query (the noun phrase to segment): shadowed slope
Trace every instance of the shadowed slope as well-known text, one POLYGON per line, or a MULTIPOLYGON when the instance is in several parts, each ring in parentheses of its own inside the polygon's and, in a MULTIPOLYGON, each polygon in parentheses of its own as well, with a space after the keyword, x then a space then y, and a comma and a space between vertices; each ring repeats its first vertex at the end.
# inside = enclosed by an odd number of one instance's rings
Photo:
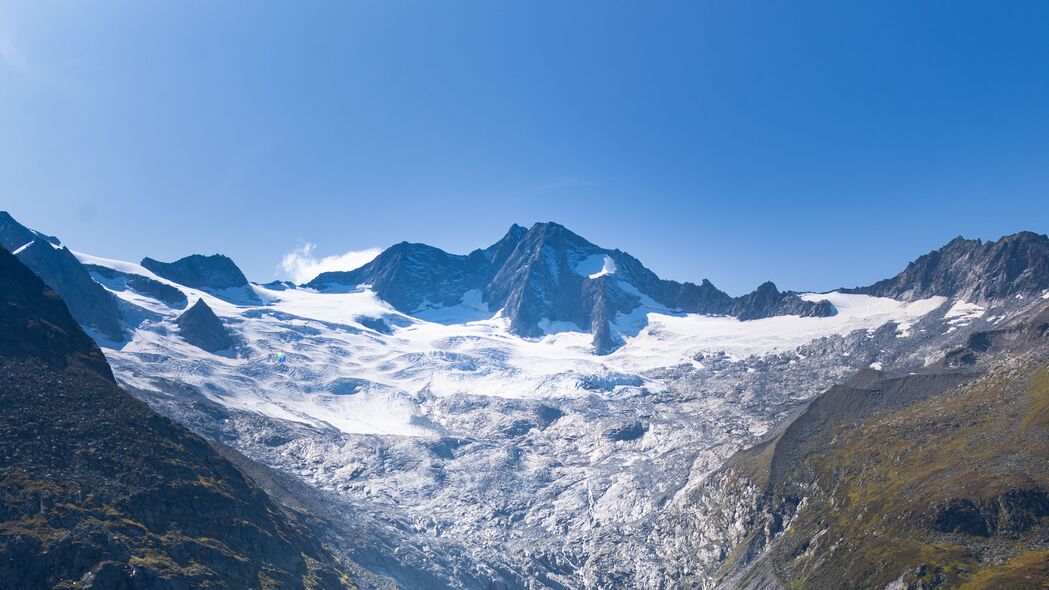
POLYGON ((329 588, 350 587, 338 564, 295 517, 279 507, 201 439, 161 416, 117 387, 100 351, 79 328, 60 299, 7 251, 0 249, 0 457, 0 579, 12 588, 329 588))

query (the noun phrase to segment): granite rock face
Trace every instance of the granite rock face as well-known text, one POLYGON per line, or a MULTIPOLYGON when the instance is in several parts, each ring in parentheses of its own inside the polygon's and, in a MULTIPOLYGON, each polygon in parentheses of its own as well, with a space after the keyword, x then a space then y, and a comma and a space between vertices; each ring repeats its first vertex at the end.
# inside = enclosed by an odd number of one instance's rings
POLYGON ((109 341, 119 342, 125 338, 121 324, 122 316, 115 298, 91 278, 90 274, 67 248, 56 246, 42 238, 38 238, 18 249, 17 258, 27 266, 50 287, 61 295, 79 324, 100 334, 109 341))
POLYGON ((372 261, 356 270, 344 272, 324 272, 308 283, 308 287, 320 290, 337 290, 365 284, 370 285, 386 301, 399 310, 411 313, 433 308, 458 304, 463 294, 470 290, 483 287, 483 277, 489 262, 479 250, 468 256, 454 255, 427 245, 402 242, 387 249, 372 261))
POLYGON ((832 304, 826 300, 814 302, 804 300, 796 294, 780 292, 773 282, 766 282, 753 292, 738 298, 729 306, 728 314, 743 320, 750 320, 785 315, 795 315, 803 317, 826 317, 834 315, 835 311, 832 304))
POLYGON ((1049 237, 1031 232, 1019 232, 993 241, 969 240, 959 236, 943 247, 920 257, 909 264, 904 271, 892 278, 883 280, 866 287, 860 287, 843 291, 906 300, 915 300, 933 296, 953 297, 978 303, 998 301, 1017 296, 1026 297, 1039 295, 1049 288, 1049 237))

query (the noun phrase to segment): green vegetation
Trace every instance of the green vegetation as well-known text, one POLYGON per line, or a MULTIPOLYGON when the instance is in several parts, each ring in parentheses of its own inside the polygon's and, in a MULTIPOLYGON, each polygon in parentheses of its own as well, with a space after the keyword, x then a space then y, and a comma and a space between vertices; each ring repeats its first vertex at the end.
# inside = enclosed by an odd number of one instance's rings
POLYGON ((1045 588, 1049 579, 1049 551, 1028 551, 1013 558, 1008 562, 1000 566, 988 567, 973 575, 970 580, 961 586, 959 590, 980 590, 1024 588, 1045 588))
POLYGON ((1049 427, 1049 370, 1043 368, 1034 375, 1031 380, 1031 385, 1028 392, 1032 400, 1031 406, 1023 418, 1022 428, 1025 430, 1029 428, 1049 427))
MULTIPOLYGON (((1023 369, 1001 369, 968 384, 899 409, 877 412, 864 419, 830 421, 824 429, 814 428, 792 442, 789 428, 779 437, 738 457, 735 474, 768 486, 767 507, 789 521, 795 505, 801 504, 785 533, 776 539, 743 580, 770 573, 793 588, 882 588, 899 579, 907 588, 1045 588, 1049 576, 1049 371, 1041 364, 1023 369), (782 478, 769 476, 778 460, 782 478)), ((723 572, 737 571, 747 543, 738 545, 722 567, 723 572)), ((763 528, 755 526, 751 537, 763 528)))

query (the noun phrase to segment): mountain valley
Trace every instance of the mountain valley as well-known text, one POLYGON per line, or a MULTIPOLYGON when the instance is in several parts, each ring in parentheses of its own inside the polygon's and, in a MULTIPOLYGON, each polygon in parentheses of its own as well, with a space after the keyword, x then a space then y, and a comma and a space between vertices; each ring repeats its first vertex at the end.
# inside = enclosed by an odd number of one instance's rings
POLYGON ((149 407, 215 445, 281 504, 322 518, 324 549, 338 553, 360 588, 755 588, 833 587, 841 579, 858 588, 1040 587, 1049 553, 1045 415, 1046 319, 1049 308, 1049 237, 1024 231, 992 242, 959 239, 921 257, 892 279, 825 293, 783 292, 770 282, 736 298, 703 281, 699 285, 662 279, 626 252, 599 247, 554 222, 513 227, 493 245, 459 256, 422 244, 398 243, 358 269, 323 273, 304 284, 249 282, 229 257, 192 255, 172 263, 115 261, 72 250, 0 212, 0 243, 67 302, 70 314, 102 349, 116 382, 149 407))

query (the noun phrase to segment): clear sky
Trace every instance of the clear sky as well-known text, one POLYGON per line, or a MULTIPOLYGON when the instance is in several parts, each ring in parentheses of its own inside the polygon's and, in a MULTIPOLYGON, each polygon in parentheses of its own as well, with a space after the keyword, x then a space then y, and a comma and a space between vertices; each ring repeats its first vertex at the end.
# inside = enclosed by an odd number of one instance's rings
POLYGON ((558 221, 602 246, 626 249, 666 278, 695 281, 705 277, 735 295, 771 279, 784 289, 822 289, 873 282, 959 234, 988 239, 1023 229, 1049 231, 1049 1, 703 2, 316 1, 0 2, 0 208, 88 253, 132 260, 221 252, 233 257, 253 281, 274 279, 287 252, 318 258, 410 240, 462 253, 497 240, 513 222, 558 221))

